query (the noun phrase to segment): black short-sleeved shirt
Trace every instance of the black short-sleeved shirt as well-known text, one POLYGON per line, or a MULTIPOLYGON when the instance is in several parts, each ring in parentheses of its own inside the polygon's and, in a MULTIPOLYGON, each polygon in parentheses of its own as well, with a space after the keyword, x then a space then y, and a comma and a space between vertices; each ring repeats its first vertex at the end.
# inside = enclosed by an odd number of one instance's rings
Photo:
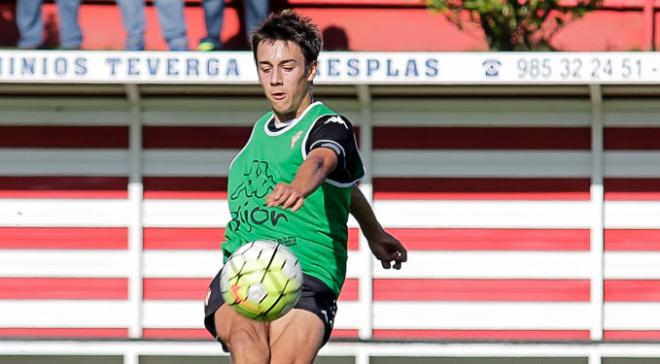
MULTIPOLYGON (((342 184, 355 182, 362 177, 363 172, 354 132, 352 125, 345 117, 338 115, 327 115, 318 119, 312 127, 307 138, 305 148, 306 154, 317 148, 322 147, 333 150, 337 154, 338 160, 337 167, 328 175, 328 179, 342 184)), ((279 127, 275 126, 274 118, 268 122, 268 129, 273 132, 280 130, 288 125, 288 121, 279 127)))

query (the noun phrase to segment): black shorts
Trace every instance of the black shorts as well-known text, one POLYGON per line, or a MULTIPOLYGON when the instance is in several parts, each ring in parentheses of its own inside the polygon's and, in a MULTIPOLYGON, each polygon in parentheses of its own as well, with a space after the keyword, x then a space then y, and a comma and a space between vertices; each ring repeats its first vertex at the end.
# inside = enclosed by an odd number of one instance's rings
MULTIPOLYGON (((294 308, 302 309, 313 313, 320 318, 324 325, 324 336, 322 346, 326 343, 330 337, 336 313, 337 307, 336 303, 337 297, 333 291, 324 283, 320 280, 307 274, 303 274, 303 284, 300 298, 294 308)), ((214 320, 214 314, 222 305, 224 301, 220 291, 220 273, 219 271, 209 286, 205 303, 205 316, 204 323, 206 328, 214 338, 222 344, 224 350, 228 352, 226 345, 222 342, 218 336, 214 320)))

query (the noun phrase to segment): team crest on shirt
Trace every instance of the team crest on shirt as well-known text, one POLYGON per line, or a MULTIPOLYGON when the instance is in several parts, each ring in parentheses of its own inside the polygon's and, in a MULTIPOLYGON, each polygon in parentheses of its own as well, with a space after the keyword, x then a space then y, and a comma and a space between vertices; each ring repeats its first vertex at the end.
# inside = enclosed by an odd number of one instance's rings
POLYGON ((294 146, 301 136, 303 132, 302 131, 298 131, 297 133, 292 136, 290 145, 290 149, 293 149, 294 146))
POLYGON ((332 116, 326 120, 324 124, 333 123, 337 123, 343 125, 347 130, 348 128, 348 127, 343 119, 339 116, 332 116))

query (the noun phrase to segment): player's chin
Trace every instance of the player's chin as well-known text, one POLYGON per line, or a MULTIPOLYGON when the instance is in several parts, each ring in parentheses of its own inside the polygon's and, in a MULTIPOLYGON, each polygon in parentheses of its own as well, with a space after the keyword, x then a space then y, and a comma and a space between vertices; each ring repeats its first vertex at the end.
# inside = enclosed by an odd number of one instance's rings
POLYGON ((291 107, 290 103, 283 100, 281 101, 273 100, 271 101, 273 110, 279 114, 287 114, 291 113, 293 108, 291 107))

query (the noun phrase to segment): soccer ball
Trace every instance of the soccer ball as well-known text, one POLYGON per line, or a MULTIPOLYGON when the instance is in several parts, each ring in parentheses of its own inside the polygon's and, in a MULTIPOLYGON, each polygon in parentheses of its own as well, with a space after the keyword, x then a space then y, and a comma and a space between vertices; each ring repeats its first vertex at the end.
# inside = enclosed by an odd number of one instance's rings
POLYGON ((301 293, 303 275, 297 258, 286 246, 271 241, 260 240, 244 244, 231 255, 222 270, 220 280, 220 288, 224 301, 232 306, 241 314, 249 318, 264 321, 272 321, 286 314, 297 302, 301 293))

